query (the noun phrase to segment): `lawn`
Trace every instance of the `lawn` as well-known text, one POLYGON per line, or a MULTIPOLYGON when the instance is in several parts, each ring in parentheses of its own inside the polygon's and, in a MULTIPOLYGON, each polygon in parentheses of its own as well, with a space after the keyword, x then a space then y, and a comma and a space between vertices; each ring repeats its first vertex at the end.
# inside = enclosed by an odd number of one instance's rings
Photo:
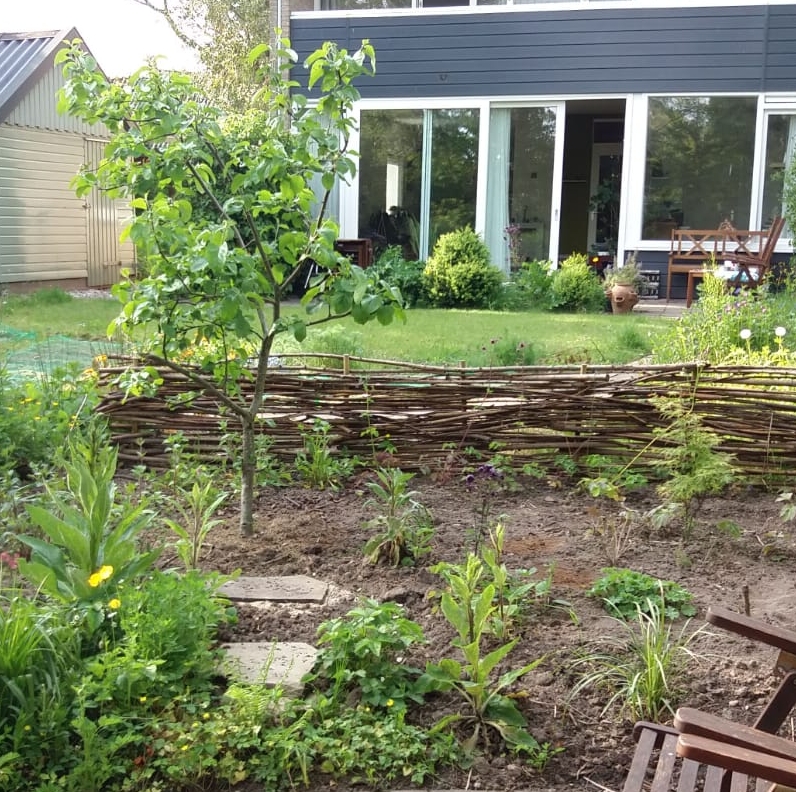
MULTIPOLYGON (((311 351, 347 354, 387 360, 457 364, 461 361, 473 366, 591 362, 597 364, 626 363, 649 353, 652 338, 666 328, 670 320, 635 314, 616 316, 609 314, 564 314, 544 312, 516 312, 413 309, 407 312, 405 323, 397 322, 385 327, 356 325, 351 319, 311 328, 306 341, 301 345, 289 338, 280 338, 276 349, 283 352, 311 351)), ((5 355, 36 339, 40 341, 57 336, 105 342, 108 324, 120 313, 117 300, 76 297, 54 288, 28 295, 7 297, 0 307, 0 351, 5 355)), ((303 311, 298 305, 292 305, 287 311, 303 311)))

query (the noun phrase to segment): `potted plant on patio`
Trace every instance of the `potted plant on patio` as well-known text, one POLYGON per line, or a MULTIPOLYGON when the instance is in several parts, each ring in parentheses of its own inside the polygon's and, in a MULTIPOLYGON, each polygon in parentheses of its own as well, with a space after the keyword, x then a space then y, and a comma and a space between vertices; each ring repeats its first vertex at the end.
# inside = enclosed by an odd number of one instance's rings
POLYGON ((610 267, 605 270, 604 279, 604 286, 606 295, 610 300, 613 313, 625 313, 630 312, 639 300, 639 293, 644 281, 635 253, 630 253, 627 257, 623 266, 619 267, 610 267))

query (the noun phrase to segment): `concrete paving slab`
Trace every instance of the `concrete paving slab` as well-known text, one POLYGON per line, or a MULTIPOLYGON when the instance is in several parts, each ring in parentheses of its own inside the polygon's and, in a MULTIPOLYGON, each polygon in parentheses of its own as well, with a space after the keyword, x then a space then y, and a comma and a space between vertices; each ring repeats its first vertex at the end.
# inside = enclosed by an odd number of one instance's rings
POLYGON ((222 671, 227 675, 247 683, 265 683, 269 688, 281 684, 288 695, 299 695, 303 688, 300 680, 313 668, 318 650, 309 644, 298 642, 247 642, 223 644, 227 654, 222 664, 222 671))
POLYGON ((325 582, 303 575, 275 576, 270 577, 242 576, 223 585, 220 590, 220 594, 232 600, 244 602, 257 601, 323 603, 326 597, 328 586, 325 582))

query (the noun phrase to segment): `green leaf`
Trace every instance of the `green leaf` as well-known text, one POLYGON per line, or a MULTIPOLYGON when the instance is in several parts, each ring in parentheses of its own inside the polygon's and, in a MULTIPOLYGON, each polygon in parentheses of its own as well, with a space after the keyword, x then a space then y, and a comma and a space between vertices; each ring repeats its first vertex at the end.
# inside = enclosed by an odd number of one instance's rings
MULTIPOLYGON (((27 510, 32 521, 39 526, 55 545, 62 548, 67 548, 76 565, 89 570, 92 564, 91 551, 91 538, 85 532, 69 524, 47 511, 42 507, 31 505, 27 510)), ((32 537, 19 538, 38 552, 43 552, 44 543, 38 542, 36 547, 31 543, 32 537)))
POLYGON ((493 696, 489 701, 484 712, 484 718, 494 724, 508 725, 518 728, 526 727, 526 720, 518 709, 514 701, 504 696, 493 696))
POLYGON ((511 651, 516 645, 518 638, 497 648, 482 658, 479 663, 479 673, 485 677, 489 675, 496 665, 498 665, 511 651))
POLYGON ((298 342, 302 342, 306 339, 307 331, 306 324, 300 321, 297 321, 292 324, 291 329, 294 337, 298 342))

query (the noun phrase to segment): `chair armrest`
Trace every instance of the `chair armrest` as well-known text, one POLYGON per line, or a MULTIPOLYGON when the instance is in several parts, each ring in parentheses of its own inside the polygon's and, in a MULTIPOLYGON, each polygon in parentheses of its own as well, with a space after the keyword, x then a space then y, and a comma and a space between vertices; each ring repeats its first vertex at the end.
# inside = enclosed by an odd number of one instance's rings
POLYGON ((796 742, 747 726, 735 723, 715 715, 691 708, 681 706, 675 715, 674 726, 683 734, 701 737, 763 754, 788 760, 796 764, 796 742))
POLYGON ((756 640, 779 649, 792 655, 796 655, 796 631, 794 631, 768 624, 759 620, 720 607, 710 606, 706 618, 709 623, 736 633, 742 636, 756 640))
POLYGON ((796 785, 796 761, 781 758, 717 741, 693 735, 683 734, 678 740, 676 750, 678 755, 682 757, 735 772, 742 773, 771 782, 791 786, 796 785))

